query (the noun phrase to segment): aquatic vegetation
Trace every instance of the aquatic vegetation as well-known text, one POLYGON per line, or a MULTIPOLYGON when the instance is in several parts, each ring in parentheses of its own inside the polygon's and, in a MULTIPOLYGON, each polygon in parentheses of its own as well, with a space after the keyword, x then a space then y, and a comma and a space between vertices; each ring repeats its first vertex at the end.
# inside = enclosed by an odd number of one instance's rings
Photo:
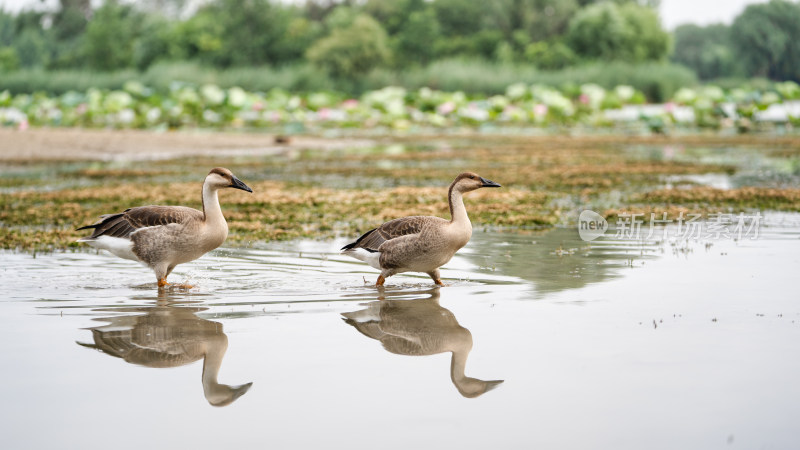
POLYGON ((104 90, 91 88, 84 92, 71 91, 53 97, 40 93, 12 95, 7 91, 0 92, 0 124, 24 129, 30 126, 49 126, 158 129, 193 128, 252 128, 280 130, 288 134, 334 128, 369 129, 379 127, 393 129, 502 126, 523 127, 561 127, 581 125, 599 128, 634 124, 642 131, 665 132, 677 127, 727 128, 744 132, 757 128, 756 124, 780 124, 790 126, 800 121, 800 86, 790 81, 776 84, 769 91, 734 89, 727 91, 715 86, 704 86, 698 89, 682 88, 665 104, 645 105, 645 95, 630 86, 621 85, 608 90, 596 84, 589 83, 561 90, 541 85, 515 84, 508 86, 504 95, 484 96, 434 90, 426 87, 414 90, 393 86, 367 92, 356 99, 334 92, 291 93, 277 88, 264 92, 250 92, 238 87, 223 89, 213 84, 193 85, 174 81, 166 94, 130 80, 121 90, 104 90))
MULTIPOLYGON (((92 162, 19 164, 2 173, 0 204, 0 249, 68 249, 81 234, 73 229, 95 222, 100 214, 146 204, 184 205, 199 208, 197 177, 211 165, 225 165, 246 180, 255 193, 244 196, 220 194, 230 231, 227 245, 256 245, 260 241, 357 235, 388 220, 409 215, 446 215, 448 208, 443 192, 459 168, 468 168, 502 183, 503 189, 476 191, 466 201, 475 228, 536 228, 566 225, 584 208, 600 212, 610 219, 622 212, 668 212, 676 217, 679 211, 700 213, 767 209, 800 211, 799 189, 750 187, 722 190, 685 182, 677 189, 664 189, 667 178, 711 173, 732 174, 738 167, 710 162, 688 151, 681 159, 668 159, 664 149, 697 146, 718 148, 743 147, 777 158, 796 159, 798 144, 796 138, 772 138, 764 149, 764 138, 750 137, 620 138, 611 136, 542 138, 473 135, 398 138, 372 148, 292 149, 282 154, 268 156, 201 156, 153 162, 92 162)), ((85 145, 91 135, 79 134, 85 145)), ((171 143, 177 136, 163 135, 171 143)))

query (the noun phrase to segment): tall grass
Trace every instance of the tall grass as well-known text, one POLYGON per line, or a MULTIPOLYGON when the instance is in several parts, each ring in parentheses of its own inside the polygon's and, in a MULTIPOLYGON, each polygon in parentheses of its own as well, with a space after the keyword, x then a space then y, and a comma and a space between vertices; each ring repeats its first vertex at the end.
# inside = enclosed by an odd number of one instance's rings
POLYGON ((680 87, 697 85, 698 81, 693 72, 682 66, 664 63, 633 64, 623 63, 594 64, 573 67, 558 71, 541 71, 532 66, 504 64, 481 60, 462 60, 453 59, 434 62, 427 66, 398 70, 378 69, 359 80, 335 80, 308 64, 280 67, 245 67, 220 70, 186 62, 177 62, 156 64, 143 73, 131 70, 103 73, 69 70, 54 71, 28 70, 0 75, 0 91, 7 90, 16 93, 44 92, 57 95, 70 90, 84 91, 91 87, 103 89, 120 89, 128 80, 135 80, 160 91, 166 91, 174 81, 186 82, 198 85, 212 83, 224 88, 237 86, 254 91, 266 91, 276 87, 295 92, 334 90, 356 95, 368 90, 394 85, 414 89, 426 86, 435 89, 488 95, 504 93, 507 86, 515 83, 540 84, 561 88, 588 83, 595 83, 606 88, 624 84, 630 85, 644 92, 649 100, 657 102, 667 100, 680 87))
POLYGON ((618 62, 577 66, 555 71, 541 71, 531 66, 521 65, 505 65, 479 60, 442 60, 423 68, 411 69, 403 72, 375 71, 366 78, 365 86, 371 89, 392 84, 400 85, 409 88, 418 88, 424 86, 449 91, 461 90, 466 92, 488 94, 503 94, 508 85, 520 82, 531 84, 539 84, 560 88, 588 83, 594 83, 607 88, 612 88, 618 85, 630 85, 643 92, 650 101, 660 102, 669 99, 680 87, 695 86, 699 82, 693 71, 680 65, 663 63, 634 64, 618 62))

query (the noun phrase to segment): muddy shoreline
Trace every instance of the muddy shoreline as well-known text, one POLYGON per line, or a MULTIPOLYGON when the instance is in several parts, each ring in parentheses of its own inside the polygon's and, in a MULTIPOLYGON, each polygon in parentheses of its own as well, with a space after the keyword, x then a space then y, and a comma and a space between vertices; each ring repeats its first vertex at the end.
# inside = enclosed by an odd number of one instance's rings
POLYGON ((322 150, 373 146, 375 141, 364 139, 330 139, 315 137, 292 137, 289 143, 278 142, 277 135, 271 134, 226 132, 196 130, 157 132, 141 130, 96 130, 73 128, 43 128, 21 131, 8 128, 0 128, 0 162, 66 161, 163 160, 194 156, 254 156, 284 153, 294 147, 322 150))

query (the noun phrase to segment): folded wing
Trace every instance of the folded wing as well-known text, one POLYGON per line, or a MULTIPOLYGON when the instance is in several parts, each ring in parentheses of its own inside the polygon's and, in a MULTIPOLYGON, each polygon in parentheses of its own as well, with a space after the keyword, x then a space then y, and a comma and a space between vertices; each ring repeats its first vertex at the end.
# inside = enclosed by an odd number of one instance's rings
POLYGON ((100 221, 94 224, 78 228, 78 230, 89 229, 94 229, 93 234, 85 239, 95 239, 101 236, 121 238, 128 238, 132 233, 141 228, 178 223, 183 223, 189 220, 203 220, 203 212, 191 208, 179 206, 143 206, 128 209, 121 213, 102 215, 100 221))
POLYGON ((380 226, 365 233, 354 242, 345 246, 340 250, 349 250, 361 248, 374 252, 378 251, 379 247, 385 242, 399 237, 419 233, 434 220, 444 220, 435 217, 419 216, 412 216, 397 219, 387 222, 380 226))

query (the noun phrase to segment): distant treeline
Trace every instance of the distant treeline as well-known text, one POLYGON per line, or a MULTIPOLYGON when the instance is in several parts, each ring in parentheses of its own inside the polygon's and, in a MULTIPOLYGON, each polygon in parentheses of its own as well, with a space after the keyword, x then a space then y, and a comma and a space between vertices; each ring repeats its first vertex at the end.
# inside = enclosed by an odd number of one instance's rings
POLYGON ((673 36, 662 28, 656 10, 659 0, 342 0, 311 0, 303 4, 265 0, 208 0, 194 11, 186 0, 105 1, 94 9, 90 0, 61 0, 53 10, 24 10, 14 15, 0 10, 0 73, 23 69, 117 71, 129 69, 144 71, 158 63, 185 61, 219 69, 258 67, 306 66, 325 73, 331 80, 358 80, 377 70, 400 72, 424 68, 434 61, 460 59, 489 61, 504 67, 515 65, 550 70, 609 61, 634 64, 673 60, 690 67, 702 78, 763 76, 775 79, 800 80, 800 4, 783 0, 749 6, 731 26, 682 26, 673 36))

